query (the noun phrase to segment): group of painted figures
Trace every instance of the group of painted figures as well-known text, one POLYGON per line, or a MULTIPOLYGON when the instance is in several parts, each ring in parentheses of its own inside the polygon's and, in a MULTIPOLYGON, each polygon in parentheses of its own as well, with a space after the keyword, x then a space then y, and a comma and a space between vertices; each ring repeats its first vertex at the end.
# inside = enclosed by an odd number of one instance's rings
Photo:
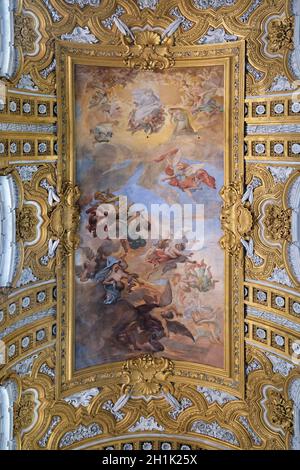
MULTIPOLYGON (((98 306, 103 312, 109 306, 115 306, 115 312, 126 311, 126 306, 135 311, 135 319, 118 325, 116 336, 119 342, 134 350, 143 350, 148 347, 153 351, 163 350, 164 346, 161 340, 171 334, 186 336, 195 343, 198 336, 205 336, 212 342, 220 342, 216 317, 216 312, 206 307, 201 307, 201 294, 206 293, 214 289, 217 282, 213 277, 211 267, 207 265, 203 259, 199 262, 192 259, 193 253, 186 251, 186 241, 168 240, 147 241, 141 239, 137 245, 129 238, 113 241, 107 236, 106 240, 101 241, 96 253, 89 247, 81 248, 84 261, 81 266, 77 266, 76 273, 81 283, 92 282, 102 290, 102 304, 98 306), (139 249, 139 255, 142 259, 148 274, 143 276, 130 270, 130 254, 139 249), (187 320, 194 324, 199 334, 195 335, 185 324, 187 320)), ((93 237, 97 237, 97 231, 96 227, 98 222, 97 208, 95 203, 91 210, 87 208, 88 220, 87 229, 93 237)), ((114 195, 107 193, 97 193, 95 197, 112 201, 114 195)))
MULTIPOLYGON (((76 267, 77 278, 80 283, 94 283, 95 288, 101 289, 101 312, 113 313, 116 323, 112 340, 132 351, 142 350, 159 351, 164 350, 163 338, 168 338, 170 334, 183 336, 194 342, 201 336, 213 343, 221 343, 221 333, 218 324, 218 312, 215 308, 202 304, 204 294, 214 289, 218 280, 214 279, 211 268, 203 259, 199 262, 194 254, 187 250, 187 240, 166 239, 162 240, 147 240, 141 237, 133 241, 129 235, 125 238, 112 241, 109 236, 109 226, 105 225, 107 214, 101 208, 103 203, 113 204, 119 217, 118 196, 108 191, 95 193, 89 206, 84 207, 87 223, 85 228, 93 240, 99 238, 97 251, 88 247, 81 248, 83 262, 76 267), (143 269, 137 269, 134 260, 135 254, 143 265, 143 269), (108 234, 104 239, 99 236, 99 226, 108 234)), ((171 188, 185 194, 190 200, 194 202, 194 193, 206 187, 216 191, 216 180, 204 167, 203 163, 198 163, 183 152, 180 143, 181 136, 187 136, 193 140, 201 138, 193 127, 190 117, 206 113, 211 116, 221 113, 223 109, 216 97, 219 84, 210 91, 190 94, 188 85, 184 98, 192 101, 188 112, 184 102, 181 106, 165 108, 157 93, 150 88, 134 89, 133 94, 133 107, 129 114, 127 131, 134 135, 140 131, 148 136, 160 132, 167 121, 173 125, 173 133, 166 151, 153 159, 153 165, 160 165, 159 185, 171 188)), ((114 125, 122 115, 122 111, 106 88, 109 81, 103 81, 104 88, 99 88, 90 99, 89 108, 98 108, 107 119, 90 131, 94 136, 94 144, 110 144, 114 136, 114 125)), ((152 227, 148 223, 148 231, 152 227)))

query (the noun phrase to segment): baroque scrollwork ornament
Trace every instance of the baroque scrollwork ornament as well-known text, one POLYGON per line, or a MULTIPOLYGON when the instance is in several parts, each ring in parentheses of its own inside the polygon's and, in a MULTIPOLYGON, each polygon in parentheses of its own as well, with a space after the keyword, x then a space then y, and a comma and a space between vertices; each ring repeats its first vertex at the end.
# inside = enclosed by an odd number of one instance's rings
POLYGON ((293 50, 293 37, 294 33, 293 22, 293 18, 289 17, 282 20, 275 20, 271 21, 270 26, 269 33, 268 37, 270 50, 274 53, 279 52, 286 49, 293 50))
POLYGON ((220 244, 224 250, 229 251, 229 253, 234 254, 240 250, 240 240, 246 237, 250 233, 253 223, 253 219, 250 209, 242 202, 243 192, 243 185, 241 181, 232 183, 228 186, 223 187, 220 194, 224 202, 221 217, 221 222, 224 235, 220 240, 220 244))
POLYGON ((291 217, 292 211, 290 208, 286 209, 281 208, 276 205, 268 205, 265 210, 265 215, 263 221, 265 227, 265 231, 266 237, 272 240, 285 240, 289 241, 291 238, 291 217))
POLYGON ((33 16, 27 14, 25 15, 15 15, 15 45, 21 47, 24 54, 29 54, 35 51, 36 44, 35 44, 38 39, 38 34, 35 28, 35 21, 33 16))
POLYGON ((54 209, 51 215, 50 224, 50 228, 53 236, 60 240, 60 243, 66 253, 71 254, 78 245, 79 240, 77 232, 79 221, 79 212, 80 214, 78 203, 80 196, 79 188, 71 183, 66 183, 63 188, 62 192, 60 196, 60 201, 54 209))
POLYGON ((174 373, 174 364, 168 359, 162 357, 158 358, 151 355, 145 355, 137 359, 133 359, 126 362, 123 367, 123 375, 125 383, 122 387, 122 393, 129 393, 133 396, 155 395, 163 392, 169 392, 173 389, 173 385, 170 379, 174 373))
POLYGON ((289 247, 292 243, 292 216, 293 212, 290 206, 288 195, 290 184, 296 176, 292 167, 288 167, 270 166, 266 168, 262 165, 257 164, 255 165, 249 165, 247 178, 250 182, 253 177, 258 177, 262 184, 254 190, 254 199, 251 208, 255 222, 252 229, 252 236, 256 254, 263 261, 259 264, 254 264, 247 260, 246 267, 246 275, 253 279, 264 279, 291 286, 299 283, 289 267, 288 251, 289 247), (278 275, 282 272, 282 276, 278 275))
POLYGON ((38 222, 36 215, 36 208, 31 205, 23 206, 23 209, 17 213, 17 237, 19 240, 23 240, 28 242, 33 241, 36 235, 36 229, 38 222))
POLYGON ((14 405, 14 421, 13 419, 14 427, 14 431, 15 433, 19 432, 23 429, 27 428, 32 424, 33 420, 33 414, 35 406, 34 399, 31 394, 24 394, 21 398, 19 403, 14 405))
POLYGON ((174 45, 174 41, 172 37, 167 37, 163 38, 158 32, 150 31, 144 31, 140 32, 136 32, 133 41, 123 36, 123 42, 126 47, 125 57, 124 61, 127 66, 138 69, 147 70, 162 70, 166 68, 172 67, 175 63, 170 47, 174 45))

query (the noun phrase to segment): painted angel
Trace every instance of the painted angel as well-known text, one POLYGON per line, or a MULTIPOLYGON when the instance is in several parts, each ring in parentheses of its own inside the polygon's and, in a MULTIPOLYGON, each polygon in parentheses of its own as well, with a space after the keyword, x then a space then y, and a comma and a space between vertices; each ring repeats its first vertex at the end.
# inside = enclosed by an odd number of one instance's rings
POLYGON ((194 105, 192 109, 192 113, 193 115, 204 112, 204 113, 213 114, 224 111, 223 110, 223 106, 217 102, 215 94, 216 94, 216 89, 211 89, 213 90, 208 90, 204 92, 200 97, 199 95, 199 101, 194 105))
MULTIPOLYGON (((108 189, 106 192, 96 192, 94 196, 95 202, 91 207, 86 210, 86 214, 88 215, 88 223, 86 227, 87 229, 92 235, 95 239, 97 236, 97 224, 104 220, 108 216, 108 212, 105 209, 106 205, 110 204, 114 204, 118 201, 118 197, 110 193, 108 189)), ((103 230, 108 232, 108 227, 106 226, 103 230)))
POLYGON ((201 292, 207 292, 215 288, 216 283, 220 281, 214 279, 211 271, 211 267, 206 264, 203 258, 200 263, 194 261, 193 263, 186 266, 186 277, 184 280, 191 289, 195 289, 201 292))
POLYGON ((156 267, 163 265, 162 271, 164 275, 167 272, 177 268, 178 263, 192 262, 188 259, 193 255, 193 253, 185 254, 186 245, 175 240, 160 240, 157 245, 151 248, 146 254, 146 261, 156 267))
POLYGON ((149 88, 144 89, 138 89, 133 91, 133 95, 135 108, 133 110, 130 114, 128 126, 130 131, 133 133, 143 130, 147 134, 151 134, 159 131, 165 122, 165 111, 159 97, 149 88))
POLYGON ((181 161, 181 154, 177 147, 154 160, 158 163, 166 160, 167 164, 164 171, 167 176, 162 180, 167 182, 171 186, 177 187, 192 197, 192 191, 198 190, 204 185, 216 190, 216 181, 214 177, 210 175, 203 167, 203 163, 197 164, 191 164, 181 161))

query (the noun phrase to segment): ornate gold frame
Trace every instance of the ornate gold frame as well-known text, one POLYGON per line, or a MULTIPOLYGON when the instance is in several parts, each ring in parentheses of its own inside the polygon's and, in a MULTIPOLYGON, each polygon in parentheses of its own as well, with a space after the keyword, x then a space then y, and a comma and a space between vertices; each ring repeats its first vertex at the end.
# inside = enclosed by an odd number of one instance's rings
POLYGON ((222 224, 224 231, 222 245, 224 249, 226 294, 225 305, 225 370, 176 360, 167 380, 172 383, 198 383, 215 384, 239 397, 244 396, 243 277, 243 254, 239 241, 244 229, 234 222, 236 208, 243 194, 243 176, 244 97, 245 41, 209 46, 175 46, 168 38, 163 44, 158 33, 136 35, 138 38, 133 45, 123 39, 123 46, 102 46, 76 45, 58 41, 56 45, 59 121, 59 155, 57 171, 58 175, 57 188, 59 193, 65 195, 63 201, 64 215, 61 219, 63 226, 63 242, 59 250, 57 260, 58 290, 57 382, 56 389, 57 397, 66 396, 70 390, 79 391, 89 386, 100 386, 104 383, 118 386, 126 383, 126 375, 124 371, 131 365, 120 363, 92 367, 74 373, 74 253, 77 241, 76 234, 78 222, 76 176, 76 164, 74 130, 75 117, 74 102, 74 83, 73 76, 75 64, 96 65, 111 67, 136 67, 142 69, 162 69, 170 67, 196 67, 207 65, 223 64, 225 68, 225 164, 224 187, 222 193, 224 208, 222 215, 222 224), (234 187, 235 201, 232 201, 232 191, 234 187))

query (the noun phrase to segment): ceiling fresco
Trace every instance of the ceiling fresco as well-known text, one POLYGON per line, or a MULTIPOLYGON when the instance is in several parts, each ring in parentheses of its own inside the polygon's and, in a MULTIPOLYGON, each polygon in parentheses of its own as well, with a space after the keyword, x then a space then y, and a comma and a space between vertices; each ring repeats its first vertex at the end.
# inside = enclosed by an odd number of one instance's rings
MULTIPOLYGON (((279 0, 3 0, 0 6, 1 19, 0 102, 0 448, 30 450, 100 449, 144 449, 271 450, 300 449, 300 157, 300 2, 279 0), (154 235, 159 218, 145 219, 154 204, 204 207, 179 236, 175 229, 161 237, 154 235), (109 209, 118 219, 118 236, 110 236, 109 209), (198 221, 204 228, 204 240, 189 238, 198 221), (132 226, 140 233, 135 239, 132 226)), ((182 214, 173 216, 174 225, 182 214)))

